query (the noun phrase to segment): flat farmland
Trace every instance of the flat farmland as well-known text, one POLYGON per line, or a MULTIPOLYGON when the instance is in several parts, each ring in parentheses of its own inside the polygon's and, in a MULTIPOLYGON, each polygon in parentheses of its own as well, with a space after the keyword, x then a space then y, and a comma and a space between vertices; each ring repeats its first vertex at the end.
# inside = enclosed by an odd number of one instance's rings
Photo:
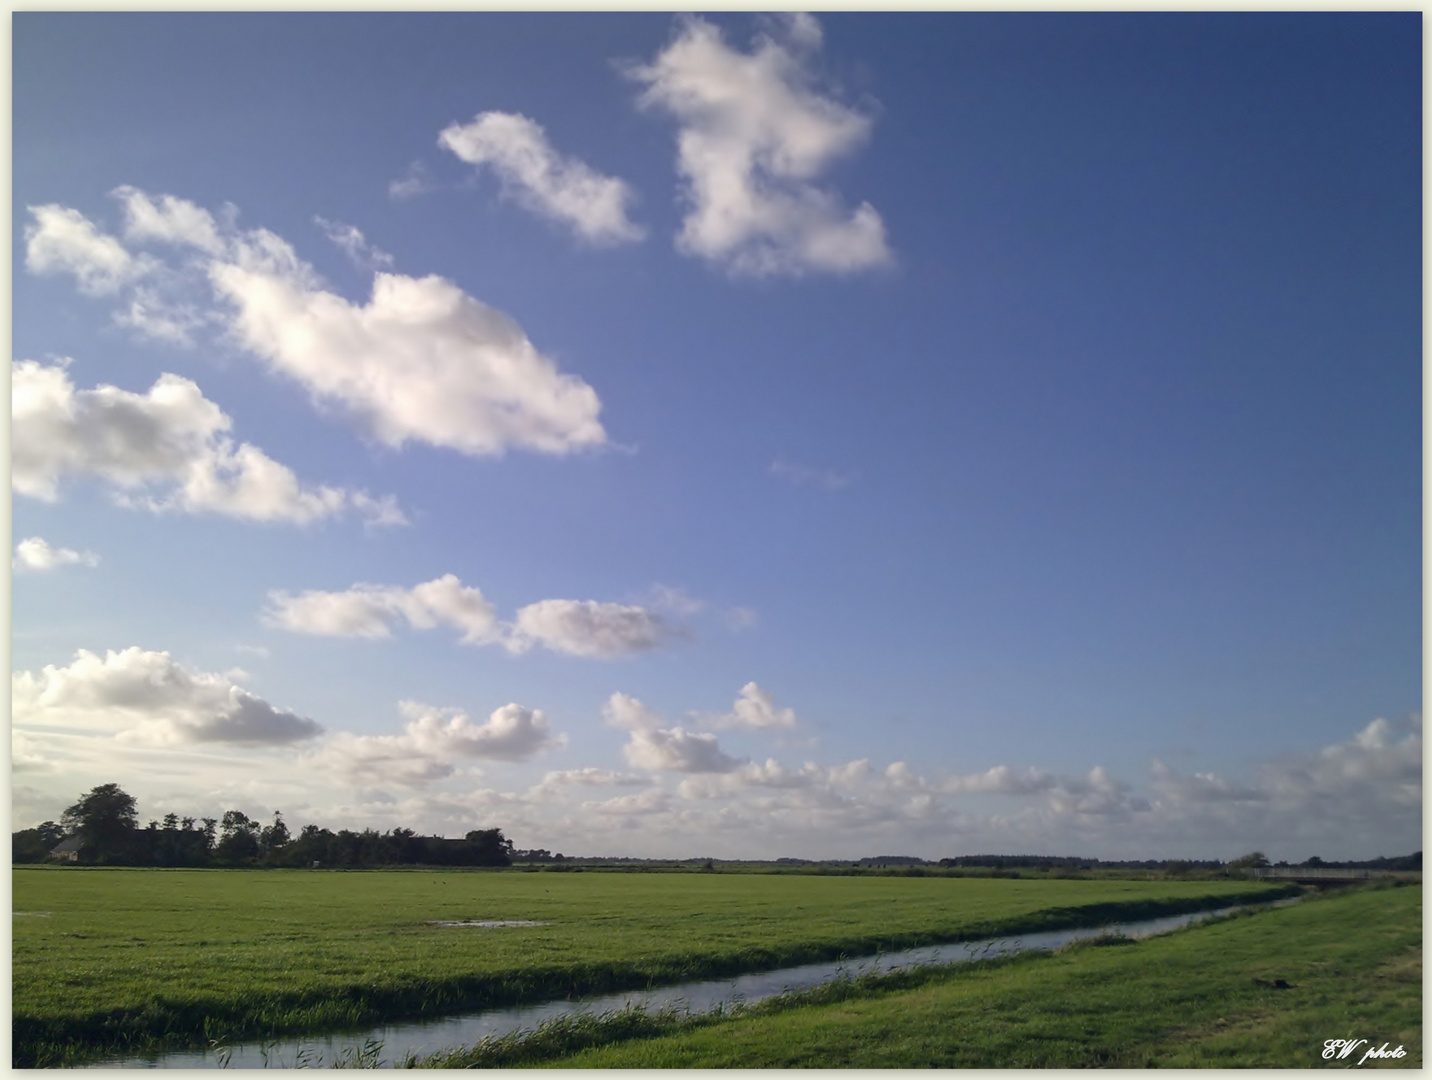
POLYGON ((1340 891, 1290 907, 1198 925, 1144 941, 1093 939, 1047 954, 1026 954, 963 967, 937 967, 825 987, 791 999, 769 1001, 729 1016, 633 1018, 626 1033, 619 1022, 557 1025, 526 1039, 501 1040, 424 1062, 436 1068, 539 1065, 561 1068, 1152 1068, 1349 1068, 1373 1048, 1402 1049, 1403 1055, 1368 1060, 1365 1067, 1422 1068, 1422 908, 1420 887, 1340 891), (1328 1039, 1362 1040, 1350 1058, 1322 1057, 1328 1039))
POLYGON ((931 943, 1159 915, 1269 895, 1276 891, 1241 881, 1005 880, 983 878, 714 874, 92 869, 15 867, 13 874, 13 997, 14 1065, 64 1064, 114 1050, 320 1030, 747 971, 931 943), (507 926, 442 925, 480 922, 515 923, 507 926))

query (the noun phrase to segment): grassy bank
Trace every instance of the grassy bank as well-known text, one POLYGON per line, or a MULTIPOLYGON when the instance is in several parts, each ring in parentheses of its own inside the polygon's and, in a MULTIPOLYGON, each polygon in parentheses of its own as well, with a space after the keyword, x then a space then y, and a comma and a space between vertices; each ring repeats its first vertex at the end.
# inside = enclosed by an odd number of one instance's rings
POLYGON ((1324 1041, 1344 1037, 1405 1048, 1405 1058, 1380 1064, 1409 1068, 1421 1067, 1421 895, 1418 887, 1338 892, 1289 908, 1205 924, 1139 943, 1109 941, 1078 944, 1053 955, 1027 955, 964 967, 923 970, 833 985, 717 1018, 631 1015, 555 1024, 525 1039, 507 1039, 428 1061, 439 1067, 546 1065, 566 1068, 889 1067, 1346 1067, 1357 1060, 1322 1060, 1324 1041))
POLYGON ((95 870, 16 867, 13 877, 13 1059, 16 1066, 69 1064, 105 1053, 203 1041, 298 1033, 742 972, 937 942, 1088 924, 1197 909, 1276 891, 1244 882, 1036 881, 944 878, 824 878, 764 875, 623 875, 396 871, 376 872, 95 870), (494 928, 443 927, 436 921, 529 920, 547 925, 494 928))

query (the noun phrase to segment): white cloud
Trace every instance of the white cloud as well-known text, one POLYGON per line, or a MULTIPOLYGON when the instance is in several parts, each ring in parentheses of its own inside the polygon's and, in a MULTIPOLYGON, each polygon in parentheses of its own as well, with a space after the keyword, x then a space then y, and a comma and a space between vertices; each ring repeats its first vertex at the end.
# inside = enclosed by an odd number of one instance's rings
POLYGON ((622 748, 625 758, 632 766, 649 770, 698 773, 721 773, 737 768, 742 762, 723 753, 714 734, 688 732, 679 726, 671 729, 635 729, 631 731, 628 743, 622 748))
POLYGON ((659 789, 652 789, 636 794, 616 797, 607 800, 583 802, 582 811, 610 817, 635 817, 665 813, 670 807, 670 795, 659 789))
POLYGON ((362 269, 373 270, 394 264, 393 256, 371 245, 360 230, 354 226, 331 221, 316 215, 314 221, 331 241, 342 250, 355 265, 362 269))
POLYGON ((210 277, 218 293, 233 305, 230 327, 235 339, 277 371, 298 381, 319 401, 340 405, 365 423, 378 440, 397 448, 411 440, 475 455, 499 455, 513 447, 560 455, 601 446, 607 437, 597 417, 601 407, 596 392, 579 378, 559 372, 553 362, 536 350, 516 322, 438 276, 415 278, 389 273, 376 273, 369 303, 358 306, 319 287, 311 271, 282 240, 268 234, 240 242, 237 259, 211 264, 210 277))
POLYGON ((233 422, 188 379, 165 373, 144 396, 103 384, 91 390, 76 390, 63 363, 51 366, 26 359, 12 363, 12 486, 19 494, 47 501, 57 500, 61 482, 69 477, 95 476, 119 491, 121 502, 153 510, 210 513, 256 521, 304 524, 339 514, 352 506, 375 520, 396 512, 395 504, 341 488, 304 488, 291 470, 248 443, 235 444, 227 434, 233 422))
POLYGON ((1267 793, 1235 783, 1211 773, 1182 774, 1156 759, 1150 766, 1150 786, 1160 799, 1172 804, 1203 804, 1221 802, 1258 802, 1267 799, 1267 793))
POLYGON ((16 571, 45 571, 68 565, 98 566, 99 557, 90 551, 82 552, 66 548, 53 548, 40 536, 24 539, 18 543, 12 561, 12 569, 16 571))
POLYGON ((125 217, 125 238, 132 242, 152 241, 197 249, 215 256, 222 253, 226 246, 217 221, 209 212, 189 201, 165 194, 155 199, 134 187, 126 185, 115 189, 111 194, 120 201, 125 217))
POLYGON ((296 596, 277 590, 269 594, 269 609, 264 618, 269 624, 294 632, 323 636, 383 638, 391 637, 391 624, 400 617, 419 630, 445 625, 461 632, 461 641, 472 645, 498 641, 500 632, 495 609, 478 588, 464 586, 456 575, 449 574, 409 589, 360 583, 343 592, 307 591, 296 596))
POLYGON ((107 652, 104 658, 82 649, 68 667, 45 666, 38 676, 24 671, 12 676, 13 722, 30 727, 71 728, 112 734, 124 741, 152 745, 216 742, 257 745, 281 745, 312 738, 323 731, 317 722, 277 708, 236 685, 230 674, 196 672, 174 661, 167 652, 151 652, 135 647, 107 652))
POLYGON ((593 788, 648 787, 651 778, 640 774, 622 772, 594 767, 586 767, 578 769, 551 771, 545 774, 541 781, 528 789, 525 797, 540 805, 552 806, 570 802, 577 792, 585 792, 593 788))
POLYGON ((1057 785, 1057 778, 1045 772, 1033 768, 1017 771, 1001 764, 982 773, 946 778, 939 786, 943 792, 954 795, 971 794, 1029 795, 1048 791, 1057 785))
POLYGON ((795 712, 792 708, 777 709, 770 694, 762 689, 754 682, 748 682, 741 689, 730 716, 724 719, 726 726, 759 729, 789 728, 794 727, 797 721, 795 712))
POLYGON ((500 179, 503 193, 528 210, 569 227, 580 239, 600 245, 639 241, 646 231, 628 219, 626 206, 635 199, 632 189, 622 180, 600 174, 578 159, 561 156, 551 144, 541 126, 523 115, 485 111, 466 124, 453 124, 441 132, 438 144, 476 168, 490 167, 500 179))
POLYGON ((1375 719, 1349 741, 1325 747, 1312 756, 1284 761, 1267 768, 1261 781, 1280 804, 1309 808, 1316 806, 1325 812, 1337 804, 1358 803, 1365 811, 1380 803, 1420 807, 1422 798, 1422 744, 1420 718, 1414 718, 1399 739, 1396 727, 1384 718, 1375 719))
POLYGON ((628 731, 651 730, 661 727, 665 720, 660 715, 635 698, 619 692, 614 692, 603 708, 603 714, 609 726, 628 731))
POLYGON ((769 467, 770 474, 785 479, 798 486, 811 486, 820 487, 830 491, 840 490, 850 485, 857 478, 855 473, 844 473, 830 469, 820 469, 782 459, 775 459, 769 467))
POLYGON ((93 295, 111 293, 150 270, 149 263, 132 256, 115 238, 101 232, 78 211, 52 204, 28 207, 34 221, 25 228, 27 270, 36 274, 68 273, 74 276, 80 291, 93 295))
POLYGON ((679 633, 663 619, 643 608, 591 601, 543 600, 519 609, 513 623, 499 623, 495 607, 474 587, 467 587, 453 574, 409 588, 359 583, 342 592, 307 591, 296 595, 276 590, 270 593, 265 621, 279 628, 311 635, 379 639, 390 638, 393 624, 401 617, 417 630, 445 626, 459 630, 466 644, 503 644, 510 652, 523 653, 539 644, 555 652, 589 658, 610 659, 662 645, 679 633))
POLYGON ((836 195, 813 182, 837 159, 852 152, 869 137, 870 119, 815 91, 809 59, 821 42, 820 25, 809 15, 769 23, 776 35, 761 35, 749 55, 727 47, 718 27, 695 16, 682 16, 675 39, 651 64, 628 67, 628 76, 645 85, 639 104, 664 109, 679 119, 678 164, 690 209, 677 240, 679 250, 716 262, 736 273, 759 275, 799 275, 810 271, 853 272, 887 264, 891 259, 880 215, 866 202, 850 213, 836 195))
POLYGON ((204 326, 209 321, 190 304, 175 301, 152 288, 136 287, 131 293, 128 307, 115 312, 113 317, 116 324, 134 330, 143 337, 180 346, 193 344, 193 333, 204 326))
POLYGON ((609 659, 658 647, 677 635, 675 629, 659 616, 641 607, 599 602, 552 599, 528 605, 518 610, 509 648, 519 652, 538 642, 552 651, 578 656, 609 659))
POLYGON ((12 744, 11 767, 12 773, 27 772, 51 772, 56 770, 56 764, 44 755, 42 746, 36 739, 17 728, 12 727, 12 744))
MULTIPOLYGON (((131 243, 156 243, 182 249, 171 265, 146 254, 136 257, 75 211, 58 206, 34 207, 37 223, 29 231, 28 266, 35 274, 69 270, 86 292, 114 292, 145 274, 152 284, 134 290, 115 320, 153 338, 183 345, 199 327, 215 324, 235 343, 307 389, 318 403, 336 406, 357 418, 379 441, 398 448, 411 440, 475 455, 500 455, 513 447, 561 456, 607 444, 598 415, 602 406, 593 388, 539 353, 513 319, 471 297, 442 277, 376 273, 368 302, 357 305, 327 290, 318 275, 283 239, 265 229, 238 230, 232 206, 219 218, 186 200, 118 188, 131 243)), ((382 259, 351 226, 338 226, 342 241, 371 262, 382 259)))
POLYGON ((539 753, 566 745, 566 735, 553 735, 544 713, 511 703, 494 710, 485 723, 475 723, 462 709, 441 708, 405 700, 398 707, 407 721, 401 735, 365 736, 341 733, 321 753, 351 777, 372 782, 397 782, 413 787, 450 777, 454 772, 453 759, 472 758, 513 762, 525 760, 539 753))

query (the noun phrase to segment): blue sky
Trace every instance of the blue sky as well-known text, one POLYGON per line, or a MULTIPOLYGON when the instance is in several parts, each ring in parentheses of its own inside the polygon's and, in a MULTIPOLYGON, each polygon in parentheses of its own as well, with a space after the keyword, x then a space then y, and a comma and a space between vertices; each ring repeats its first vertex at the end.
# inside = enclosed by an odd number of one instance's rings
POLYGON ((1421 847, 1421 32, 1419 15, 230 15, 17 14, 13 34, 13 815, 17 827, 56 817, 84 789, 115 780, 139 798, 142 817, 239 809, 302 823, 447 832, 496 824, 522 846, 591 854, 854 857, 874 853, 1074 852, 1107 857, 1368 857, 1421 847))

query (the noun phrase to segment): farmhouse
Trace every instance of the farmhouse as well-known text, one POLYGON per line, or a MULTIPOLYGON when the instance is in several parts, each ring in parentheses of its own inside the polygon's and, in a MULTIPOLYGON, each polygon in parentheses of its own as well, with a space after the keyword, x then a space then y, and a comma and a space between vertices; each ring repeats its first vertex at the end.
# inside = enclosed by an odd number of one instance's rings
POLYGON ((77 862, 83 842, 82 838, 78 836, 72 836, 64 840, 49 852, 49 859, 57 861, 70 862, 77 862))

